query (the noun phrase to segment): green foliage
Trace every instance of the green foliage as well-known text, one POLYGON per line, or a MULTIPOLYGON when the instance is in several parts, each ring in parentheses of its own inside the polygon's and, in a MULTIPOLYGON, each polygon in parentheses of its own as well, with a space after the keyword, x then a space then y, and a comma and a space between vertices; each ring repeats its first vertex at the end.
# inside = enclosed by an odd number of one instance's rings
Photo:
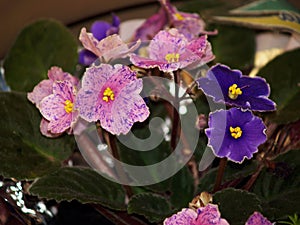
POLYGON ((125 193, 121 185, 108 180, 93 170, 89 168, 73 167, 66 167, 58 170, 53 173, 47 175, 36 180, 31 186, 29 190, 31 194, 37 195, 42 198, 50 199, 54 199, 58 201, 62 201, 65 200, 69 201, 73 200, 77 200, 83 203, 95 203, 100 204, 109 208, 117 210, 125 210, 125 193))
POLYGON ((66 159, 70 154, 74 147, 74 141, 73 137, 65 136, 60 138, 50 139, 45 137, 41 134, 39 129, 40 125, 41 117, 35 106, 28 101, 25 94, 14 92, 0 92, 0 146, 0 152, 1 156, 0 161, 0 173, 7 177, 12 177, 20 179, 30 179, 38 177, 59 168, 62 160, 66 159))
POLYGON ((235 189, 229 188, 215 193, 213 199, 214 203, 218 204, 221 215, 224 218, 232 225, 244 225, 247 220, 251 214, 255 211, 262 211, 262 204, 259 198, 254 194, 246 191, 235 189))
POLYGON ((78 60, 77 51, 77 43, 74 37, 68 29, 59 22, 52 20, 40 20, 26 27, 22 30, 10 51, 6 57, 4 63, 5 73, 8 85, 14 90, 23 91, 27 92, 32 90, 37 83, 43 79, 47 78, 47 71, 52 66, 56 66, 60 67, 67 72, 74 72, 78 60))
POLYGON ((295 213, 300 213, 300 192, 299 188, 300 182, 300 167, 299 150, 293 150, 289 152, 276 158, 274 170, 263 170, 253 187, 253 192, 259 196, 264 200, 266 216, 269 218, 282 218, 287 215, 295 213))
POLYGON ((162 196, 150 193, 144 193, 133 196, 129 201, 127 211, 128 209, 128 213, 132 214, 134 213, 145 216, 150 222, 159 222, 161 221, 172 213, 172 212, 171 208, 167 200, 163 197, 162 196))
POLYGON ((248 69, 252 66, 254 61, 255 47, 255 35, 254 31, 250 29, 232 26, 223 25, 219 25, 215 27, 218 31, 218 35, 210 37, 213 52, 216 56, 215 61, 216 62, 228 65, 233 69, 248 69))
POLYGON ((274 121, 280 123, 287 123, 295 121, 300 119, 300 78, 299 74, 300 68, 299 60, 300 56, 300 49, 296 49, 298 50, 291 51, 277 57, 260 70, 258 75, 264 77, 270 85, 271 91, 270 98, 277 103, 277 111, 269 115, 269 118, 274 121))

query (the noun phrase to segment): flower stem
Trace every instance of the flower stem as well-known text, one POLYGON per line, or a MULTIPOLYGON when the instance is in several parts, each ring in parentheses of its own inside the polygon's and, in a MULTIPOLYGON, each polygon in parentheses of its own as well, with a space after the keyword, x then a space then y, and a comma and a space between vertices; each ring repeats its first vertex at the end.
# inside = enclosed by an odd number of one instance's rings
POLYGON ((213 192, 215 192, 219 190, 220 190, 222 182, 223 177, 225 170, 227 162, 227 158, 221 158, 219 164, 218 173, 217 171, 217 176, 213 192))
POLYGON ((173 107, 173 116, 172 125, 171 142, 171 146, 172 150, 175 150, 177 142, 179 130, 180 129, 179 122, 179 111, 178 113, 179 107, 179 101, 178 97, 179 91, 178 85, 180 80, 180 70, 178 70, 174 72, 174 73, 175 93, 173 107))
MULTIPOLYGON (((115 161, 115 166, 117 173, 118 177, 122 177, 122 179, 127 179, 129 183, 129 179, 122 166, 120 162, 120 157, 116 143, 116 139, 114 135, 111 134, 106 132, 106 136, 107 142, 111 150, 111 153, 115 159, 119 160, 117 161, 115 161)), ((127 195, 129 199, 133 194, 131 187, 127 185, 122 185, 127 195)))

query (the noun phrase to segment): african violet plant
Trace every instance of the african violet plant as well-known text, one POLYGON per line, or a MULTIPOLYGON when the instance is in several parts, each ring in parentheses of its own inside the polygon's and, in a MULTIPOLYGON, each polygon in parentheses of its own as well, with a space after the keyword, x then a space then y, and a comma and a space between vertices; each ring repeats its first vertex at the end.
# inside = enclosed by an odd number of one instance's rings
MULTIPOLYGON (((91 211, 95 210, 114 224, 184 224, 199 225, 214 224, 225 225, 230 224, 263 225, 284 220, 299 213, 299 160, 297 156, 300 142, 299 75, 299 50, 288 52, 276 58, 259 71, 259 76, 249 77, 249 64, 231 65, 217 48, 236 48, 228 43, 228 35, 245 33, 244 38, 253 41, 253 31, 223 25, 216 30, 206 31, 204 22, 198 14, 180 11, 168 1, 160 0, 160 10, 132 32, 132 39, 125 41, 119 31, 120 19, 114 14, 112 24, 102 21, 95 21, 89 33, 86 28, 82 28, 79 37, 83 47, 77 52, 77 43, 67 29, 56 21, 42 20, 28 26, 22 31, 4 62, 5 78, 12 91, 0 92, 1 106, 1 155, 0 170, 2 175, 0 200, 7 217, 16 224, 60 224, 65 202, 75 200, 89 206, 91 211), (37 207, 42 199, 46 205, 53 199, 58 209, 58 215, 45 208, 37 207), (29 203, 27 197, 38 196, 29 203)), ((85 211, 72 210, 72 217, 76 214, 75 224, 86 223, 85 211)), ((246 40, 242 54, 250 53, 247 60, 251 63, 253 51, 246 40)), ((93 213, 94 224, 112 224, 93 213)), ((232 54, 238 63, 242 57, 232 54)))

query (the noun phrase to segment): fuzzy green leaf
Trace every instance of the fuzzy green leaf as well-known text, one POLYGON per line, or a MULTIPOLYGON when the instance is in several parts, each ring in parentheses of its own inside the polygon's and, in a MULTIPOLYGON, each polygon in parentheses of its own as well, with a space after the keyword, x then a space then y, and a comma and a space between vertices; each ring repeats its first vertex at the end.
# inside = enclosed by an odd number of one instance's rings
POLYGON ((62 201, 65 200, 70 201, 75 199, 83 203, 96 203, 117 210, 125 210, 125 193, 121 185, 108 180, 93 170, 89 168, 73 167, 66 167, 58 170, 53 173, 40 178, 35 181, 31 186, 29 190, 31 194, 37 195, 40 197, 48 199, 54 199, 58 201, 62 201))
POLYGON ((133 214, 134 213, 145 216, 150 222, 159 222, 161 221, 172 213, 170 206, 170 205, 166 199, 159 195, 148 193, 144 193, 133 196, 128 203, 128 209, 127 209, 129 214, 133 214))
POLYGON ((14 177, 20 179, 29 179, 38 177, 55 170, 61 166, 61 162, 69 156, 74 148, 75 141, 74 141, 73 137, 67 136, 53 139, 44 137, 39 130, 41 118, 40 114, 33 104, 28 101, 25 93, 9 92, 0 92, 0 146, 0 173, 7 177, 14 177))
POLYGON ((78 59, 77 48, 77 43, 74 37, 69 30, 56 20, 41 20, 29 25, 22 30, 4 61, 5 74, 8 85, 14 90, 30 92, 36 84, 43 79, 47 78, 47 71, 52 66, 56 66, 61 67, 64 71, 73 73, 78 59))

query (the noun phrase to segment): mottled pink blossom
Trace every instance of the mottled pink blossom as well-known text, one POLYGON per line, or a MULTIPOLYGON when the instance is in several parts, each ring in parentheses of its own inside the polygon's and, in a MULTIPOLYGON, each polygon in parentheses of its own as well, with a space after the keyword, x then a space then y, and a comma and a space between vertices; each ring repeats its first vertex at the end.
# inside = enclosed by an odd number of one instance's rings
MULTIPOLYGON (((69 82, 75 87, 77 87, 79 83, 79 79, 75 77, 68 73, 63 71, 61 68, 54 66, 48 70, 48 79, 43 80, 38 84, 34 87, 33 91, 27 94, 27 98, 34 104, 35 104, 38 109, 41 110, 40 104, 43 99, 48 96, 52 94, 53 94, 53 84, 56 82, 68 81, 69 82)), ((40 130, 42 134, 48 137, 56 137, 62 134, 60 133, 62 132, 51 132, 50 129, 49 125, 50 121, 43 117, 40 124, 40 130)), ((71 132, 71 129, 68 129, 68 132, 71 132)))
POLYGON ((48 127, 48 131, 53 134, 59 134, 64 132, 70 130, 77 120, 78 114, 74 109, 74 102, 76 94, 76 89, 73 84, 69 81, 54 81, 53 84, 53 93, 47 96, 41 100, 40 105, 40 111, 43 117, 49 122, 48 127))
POLYGON ((214 56, 211 50, 211 45, 207 40, 207 36, 202 36, 190 42, 183 34, 179 33, 177 29, 174 28, 167 31, 164 30, 159 32, 153 39, 150 43, 148 49, 149 57, 147 58, 139 56, 135 54, 131 54, 130 59, 136 66, 144 68, 151 68, 158 67, 162 71, 167 72, 171 72, 182 68, 198 66, 202 65, 214 59, 214 56))
POLYGON ((272 225, 272 223, 260 213, 258 212, 254 212, 249 218, 246 223, 245 225, 272 225))
POLYGON ((135 72, 131 71, 129 67, 118 64, 112 66, 108 64, 102 64, 99 66, 92 66, 86 70, 82 80, 82 87, 79 91, 76 100, 75 106, 79 111, 81 117, 89 122, 94 122, 99 120, 102 127, 111 133, 118 135, 122 133, 124 134, 128 133, 135 122, 143 122, 149 115, 149 110, 143 99, 139 94, 141 92, 143 85, 141 79, 137 79, 135 72))
POLYGON ((94 53, 99 58, 101 62, 108 62, 113 59, 122 58, 126 57, 129 53, 133 52, 140 44, 140 42, 139 41, 134 44, 131 46, 123 42, 119 35, 115 34, 108 36, 105 38, 99 41, 94 37, 92 33, 87 33, 86 28, 82 28, 81 31, 79 39, 84 47, 86 49, 94 53))
POLYGON ((197 214, 193 209, 185 208, 179 212, 164 220, 164 225, 195 225, 195 221, 197 217, 197 214))
POLYGON ((229 225, 229 224, 226 220, 222 218, 217 205, 209 204, 204 207, 202 207, 198 209, 197 210, 198 215, 196 220, 195 225, 229 225))

